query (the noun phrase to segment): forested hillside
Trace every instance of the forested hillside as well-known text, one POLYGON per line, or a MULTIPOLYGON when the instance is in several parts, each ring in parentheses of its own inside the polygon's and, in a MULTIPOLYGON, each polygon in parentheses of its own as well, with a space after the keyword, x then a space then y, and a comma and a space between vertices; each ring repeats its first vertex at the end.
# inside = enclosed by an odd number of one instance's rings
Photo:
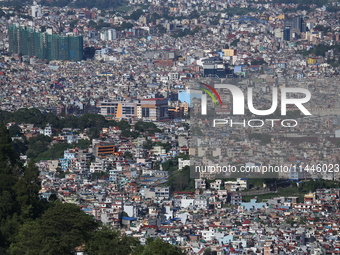
POLYGON ((183 254, 179 248, 166 243, 159 239, 149 239, 146 245, 141 245, 138 239, 127 236, 121 236, 119 231, 94 220, 92 216, 87 214, 74 204, 62 203, 55 195, 51 196, 49 201, 39 198, 39 191, 41 187, 39 177, 39 172, 34 163, 30 161, 25 167, 19 160, 18 155, 11 146, 11 138, 5 125, 0 121, 0 254, 9 254, 13 255, 20 254, 32 255, 47 254, 73 254, 78 249, 85 250, 87 255, 144 254, 169 254, 173 255, 183 254))

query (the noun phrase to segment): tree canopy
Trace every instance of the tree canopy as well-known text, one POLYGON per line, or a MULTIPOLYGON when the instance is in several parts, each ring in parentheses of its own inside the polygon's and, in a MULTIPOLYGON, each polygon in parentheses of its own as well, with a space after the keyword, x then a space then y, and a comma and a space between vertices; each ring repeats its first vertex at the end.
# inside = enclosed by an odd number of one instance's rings
POLYGON ((138 253, 138 254, 143 255, 151 255, 149 254, 156 255, 182 255, 186 253, 182 252, 180 248, 167 243, 162 240, 158 238, 154 239, 149 238, 147 241, 147 243, 138 253))
POLYGON ((41 214, 44 204, 38 197, 38 193, 40 189, 40 181, 38 177, 39 173, 32 161, 25 167, 19 162, 17 153, 13 149, 11 145, 11 139, 8 131, 5 125, 0 121, 0 253, 7 249, 10 244, 13 237, 17 232, 22 223, 27 220, 33 220, 41 214))
POLYGON ((121 236, 118 231, 107 226, 104 226, 94 232, 91 239, 86 245, 86 253, 90 255, 110 255, 131 254, 134 250, 134 249, 140 245, 139 241, 134 238, 126 236, 121 236))
POLYGON ((92 231, 98 227, 98 223, 95 222, 92 217, 86 214, 76 205, 66 203, 64 204, 57 200, 53 206, 46 210, 42 217, 34 221, 26 222, 21 228, 15 239, 15 241, 10 247, 10 254, 25 254, 29 255, 42 254, 74 254, 75 249, 91 239, 92 237, 92 231))

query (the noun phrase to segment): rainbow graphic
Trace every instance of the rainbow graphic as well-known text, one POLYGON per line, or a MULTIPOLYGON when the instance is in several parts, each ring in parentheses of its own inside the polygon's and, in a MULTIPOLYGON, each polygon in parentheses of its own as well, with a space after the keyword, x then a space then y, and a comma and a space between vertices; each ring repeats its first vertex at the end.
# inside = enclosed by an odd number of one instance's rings
POLYGON ((202 94, 202 98, 201 114, 203 115, 207 115, 207 96, 208 94, 211 98, 214 104, 217 105, 219 104, 221 107, 223 104, 223 103, 220 96, 217 92, 213 87, 209 85, 204 83, 199 83, 202 85, 208 88, 208 89, 203 88, 199 89, 203 91, 207 94, 202 94), (217 100, 216 98, 217 96, 217 100))

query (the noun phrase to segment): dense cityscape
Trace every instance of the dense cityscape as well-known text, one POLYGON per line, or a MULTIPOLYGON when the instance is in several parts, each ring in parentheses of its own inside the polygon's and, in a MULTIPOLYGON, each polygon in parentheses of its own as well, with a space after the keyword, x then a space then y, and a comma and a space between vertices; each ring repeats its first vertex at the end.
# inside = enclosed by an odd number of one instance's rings
POLYGON ((0 254, 75 254, 79 255, 122 254, 202 254, 206 255, 243 254, 303 254, 324 255, 340 253, 340 103, 339 99, 340 65, 340 2, 323 0, 294 0, 250 1, 221 0, 187 1, 176 0, 82 1, 23 1, 1 2, 0 23, 0 189, 0 254), (236 90, 248 96, 246 108, 237 101, 236 90))

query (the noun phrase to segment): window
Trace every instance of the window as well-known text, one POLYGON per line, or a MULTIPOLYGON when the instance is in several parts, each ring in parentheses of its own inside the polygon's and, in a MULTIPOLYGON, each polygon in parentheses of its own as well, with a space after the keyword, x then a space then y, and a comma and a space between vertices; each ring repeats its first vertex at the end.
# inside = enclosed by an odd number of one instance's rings
POLYGON ((142 117, 150 117, 150 109, 148 108, 142 108, 142 117))
POLYGON ((115 107, 107 107, 107 113, 108 115, 113 114, 115 114, 115 107))
POLYGON ((134 114, 134 107, 123 107, 122 112, 124 114, 125 114, 129 115, 134 114))

